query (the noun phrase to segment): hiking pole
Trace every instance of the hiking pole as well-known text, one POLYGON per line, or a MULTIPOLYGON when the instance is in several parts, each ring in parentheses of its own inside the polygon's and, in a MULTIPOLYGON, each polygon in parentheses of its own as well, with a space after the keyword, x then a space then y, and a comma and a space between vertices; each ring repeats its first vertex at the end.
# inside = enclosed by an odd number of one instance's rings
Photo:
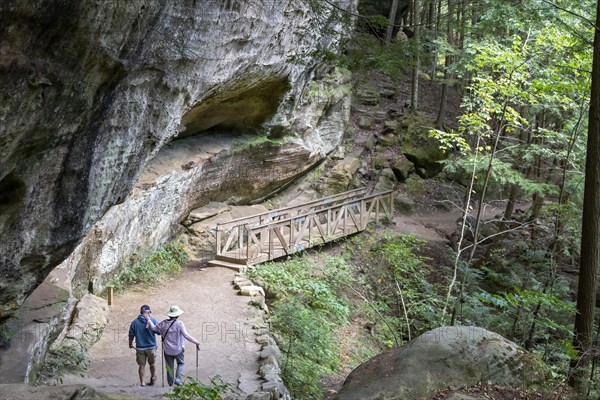
POLYGON ((199 376, 198 372, 199 364, 199 348, 197 345, 196 350, 196 381, 198 381, 199 376))
POLYGON ((161 369, 162 383, 162 387, 166 386, 165 385, 164 380, 164 346, 161 342, 161 369))

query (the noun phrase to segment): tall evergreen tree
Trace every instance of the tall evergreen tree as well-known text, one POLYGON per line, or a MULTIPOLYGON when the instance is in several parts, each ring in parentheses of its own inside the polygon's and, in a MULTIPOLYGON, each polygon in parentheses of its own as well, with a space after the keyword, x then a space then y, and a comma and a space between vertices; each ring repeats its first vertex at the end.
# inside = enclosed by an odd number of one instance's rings
POLYGON ((589 362, 593 339, 594 312, 596 303, 596 287, 598 278, 600 259, 600 116, 600 3, 598 1, 594 42, 594 49, 588 131, 583 211, 582 222, 581 252, 579 268, 579 282, 577 296, 577 312, 575 320, 574 345, 579 352, 579 357, 571 362, 572 372, 569 383, 581 392, 584 380, 582 369, 589 362))

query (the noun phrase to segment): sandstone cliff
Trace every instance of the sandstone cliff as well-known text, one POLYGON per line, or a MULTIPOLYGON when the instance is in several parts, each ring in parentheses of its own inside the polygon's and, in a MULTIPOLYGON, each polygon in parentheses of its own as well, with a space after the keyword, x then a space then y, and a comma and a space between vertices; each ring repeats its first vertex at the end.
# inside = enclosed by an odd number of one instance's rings
MULTIPOLYGON (((0 321, 8 317, 51 270, 66 259, 94 226, 87 240, 96 243, 86 252, 85 265, 93 264, 98 252, 106 252, 107 240, 123 249, 110 254, 111 266, 129 251, 142 246, 155 246, 168 239, 188 210, 213 200, 248 201, 265 196, 321 160, 340 144, 347 96, 315 82, 315 76, 338 88, 345 83, 340 73, 319 69, 318 50, 338 50, 344 27, 330 6, 315 10, 308 1, 151 1, 101 2, 89 0, 77 1, 4 1, 0 11, 0 73, 2 77, 0 101, 0 321), (281 137, 253 160, 251 151, 228 152, 228 147, 216 143, 214 137, 258 135, 281 137), (188 149, 189 168, 149 169, 139 182, 144 168, 162 163, 176 147, 188 149), (129 223, 115 230, 104 227, 124 221, 129 223), (202 165, 215 154, 218 162, 202 165)), ((355 7, 351 0, 340 0, 337 4, 343 9, 355 7)))

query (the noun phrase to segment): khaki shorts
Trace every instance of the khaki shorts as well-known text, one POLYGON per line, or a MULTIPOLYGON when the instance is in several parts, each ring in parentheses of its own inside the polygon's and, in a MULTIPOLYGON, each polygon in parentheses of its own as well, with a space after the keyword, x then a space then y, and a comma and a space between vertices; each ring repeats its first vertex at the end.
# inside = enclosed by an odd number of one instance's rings
POLYGON ((146 360, 147 360, 149 365, 153 365, 155 364, 156 354, 156 348, 151 348, 153 349, 139 350, 136 349, 136 361, 138 365, 143 366, 146 364, 146 360))

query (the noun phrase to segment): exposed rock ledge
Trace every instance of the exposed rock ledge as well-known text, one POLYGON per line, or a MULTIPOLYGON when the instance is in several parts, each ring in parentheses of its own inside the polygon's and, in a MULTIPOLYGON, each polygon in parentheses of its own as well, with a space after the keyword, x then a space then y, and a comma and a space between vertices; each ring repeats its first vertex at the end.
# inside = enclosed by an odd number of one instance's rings
MULTIPOLYGON (((143 248, 155 248, 174 236, 189 211, 213 201, 245 203, 260 199, 280 189, 339 149, 348 116, 350 87, 347 73, 322 67, 311 55, 320 47, 336 50, 341 36, 322 36, 327 14, 317 17, 307 3, 287 0, 225 2, 212 1, 150 2, 110 2, 100 7, 96 1, 86 0, 59 7, 47 2, 28 2, 4 8, 0 15, 2 60, 0 66, 6 83, 0 91, 0 265, 0 322, 11 316, 33 289, 43 282, 60 295, 47 298, 48 304, 62 303, 66 307, 40 322, 23 317, 11 323, 19 329, 33 322, 40 325, 34 339, 23 342, 21 348, 38 361, 49 343, 44 339, 55 337, 71 313, 76 299, 88 291, 96 294, 128 255, 143 248), (65 290, 70 300, 62 299, 65 290)), ((22 382, 35 369, 30 363, 15 373, 22 382)), ((341 8, 354 8, 354 0, 338 0, 341 8)), ((342 34, 345 28, 333 18, 334 30, 342 34)))
MULTIPOLYGON (((325 93, 317 94, 328 104, 308 102, 310 81, 322 72, 313 54, 320 48, 336 51, 345 28, 337 19, 327 19, 336 8, 326 7, 317 16, 309 3, 288 0, 202 1, 98 2, 94 0, 71 2, 7 1, 0 14, 0 71, 3 81, 0 90, 0 319, 9 317, 39 283, 80 244, 83 237, 116 204, 121 211, 134 183, 146 166, 177 134, 186 137, 210 130, 231 130, 297 137, 308 156, 303 156, 304 170, 337 145, 342 126, 321 120, 321 111, 338 113, 341 106, 325 93), (322 33, 329 28, 337 34, 322 33)), ((199 198, 180 201, 179 209, 161 222, 173 229, 172 215, 184 215, 186 206, 199 198)), ((274 159, 266 157, 262 160, 274 175, 279 173, 274 159)), ((353 9, 355 0, 337 0, 339 7, 353 9)), ((212 179, 214 175, 196 168, 187 175, 200 173, 212 179)), ((206 183, 212 194, 221 183, 214 181, 206 183)), ((157 185, 170 185, 167 177, 157 179, 157 185)), ((258 187, 246 191, 247 195, 266 191, 258 187)), ((280 154, 295 152, 290 144, 280 154)), ((179 182, 179 191, 190 192, 179 182)), ((233 155, 227 162, 239 162, 233 155)), ((157 242, 157 233, 149 242, 157 242)))

